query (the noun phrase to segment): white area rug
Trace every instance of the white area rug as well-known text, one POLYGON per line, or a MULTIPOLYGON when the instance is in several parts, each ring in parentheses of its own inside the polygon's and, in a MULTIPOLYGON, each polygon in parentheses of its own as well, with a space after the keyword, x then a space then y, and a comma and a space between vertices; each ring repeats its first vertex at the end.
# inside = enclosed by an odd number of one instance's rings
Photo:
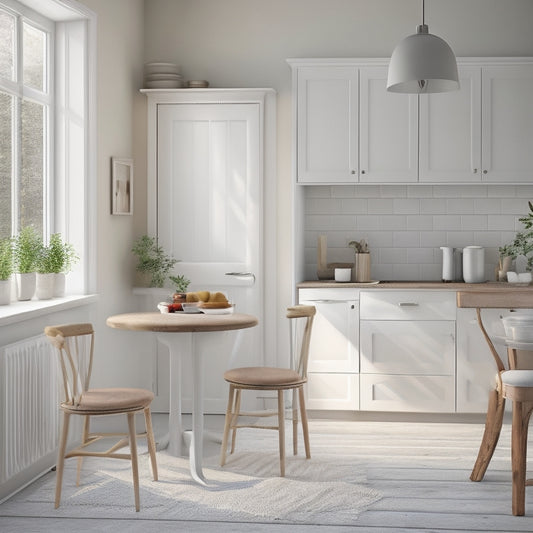
POLYGON ((304 456, 288 456, 286 460, 286 478, 279 478, 278 454, 272 451, 258 452, 242 451, 230 456, 225 468, 218 467, 218 456, 204 460, 204 473, 209 483, 209 487, 202 487, 191 480, 187 459, 172 457, 164 451, 158 453, 159 482, 152 481, 147 453, 140 456, 140 484, 141 512, 135 513, 131 471, 128 461, 86 458, 80 486, 75 486, 75 460, 66 461, 61 505, 58 510, 54 510, 55 473, 48 474, 0 506, 0 516, 66 517, 131 518, 171 520, 191 520, 294 523, 303 524, 351 524, 362 511, 382 497, 378 492, 364 485, 366 478, 363 466, 355 464, 353 457, 316 455, 307 461, 304 456))

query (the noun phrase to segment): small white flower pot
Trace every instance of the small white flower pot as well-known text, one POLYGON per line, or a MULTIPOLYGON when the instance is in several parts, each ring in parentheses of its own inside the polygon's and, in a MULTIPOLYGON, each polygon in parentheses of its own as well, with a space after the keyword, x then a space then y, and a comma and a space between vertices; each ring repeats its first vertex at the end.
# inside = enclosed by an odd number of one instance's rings
POLYGON ((11 278, 10 278, 6 280, 0 280, 0 305, 7 305, 10 303, 11 299, 11 278))
POLYGON ((17 289, 17 300, 22 301, 31 300, 35 294, 36 286, 36 272, 30 273, 16 273, 17 289))
POLYGON ((54 273, 37 273, 36 278, 36 295, 37 299, 41 300, 52 299, 54 292, 54 273))
POLYGON ((55 273, 54 276, 54 286, 53 297, 64 297, 65 294, 66 276, 64 273, 55 273))

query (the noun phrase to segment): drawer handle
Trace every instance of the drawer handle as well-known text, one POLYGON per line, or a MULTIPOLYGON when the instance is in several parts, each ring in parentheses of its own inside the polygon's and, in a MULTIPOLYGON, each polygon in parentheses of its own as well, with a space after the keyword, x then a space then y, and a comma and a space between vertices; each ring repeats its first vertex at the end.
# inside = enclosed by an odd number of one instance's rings
POLYGON ((419 304, 415 302, 400 302, 397 304, 401 307, 415 307, 419 306, 419 304))

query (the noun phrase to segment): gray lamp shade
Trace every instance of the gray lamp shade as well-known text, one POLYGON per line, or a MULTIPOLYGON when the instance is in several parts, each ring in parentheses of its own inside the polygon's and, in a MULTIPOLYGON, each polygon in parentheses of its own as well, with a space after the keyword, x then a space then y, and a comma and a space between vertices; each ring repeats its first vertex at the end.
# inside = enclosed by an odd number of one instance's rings
POLYGON ((459 86, 456 58, 450 46, 441 38, 428 33, 428 28, 425 24, 417 27, 417 33, 409 36, 402 40, 396 47, 391 57, 388 73, 387 90, 391 92, 404 93, 437 93, 458 90, 459 86))

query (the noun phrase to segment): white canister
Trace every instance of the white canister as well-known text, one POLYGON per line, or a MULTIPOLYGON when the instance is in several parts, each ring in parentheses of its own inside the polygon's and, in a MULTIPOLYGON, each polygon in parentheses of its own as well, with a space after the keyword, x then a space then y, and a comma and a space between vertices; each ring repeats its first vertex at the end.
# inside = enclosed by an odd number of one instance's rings
POLYGON ((483 247, 479 246, 468 246, 463 249, 463 278, 466 283, 481 283, 485 281, 485 251, 483 247))
POLYGON ((351 268, 335 268, 334 273, 336 282, 350 282, 351 280, 351 272, 352 272, 351 268))

